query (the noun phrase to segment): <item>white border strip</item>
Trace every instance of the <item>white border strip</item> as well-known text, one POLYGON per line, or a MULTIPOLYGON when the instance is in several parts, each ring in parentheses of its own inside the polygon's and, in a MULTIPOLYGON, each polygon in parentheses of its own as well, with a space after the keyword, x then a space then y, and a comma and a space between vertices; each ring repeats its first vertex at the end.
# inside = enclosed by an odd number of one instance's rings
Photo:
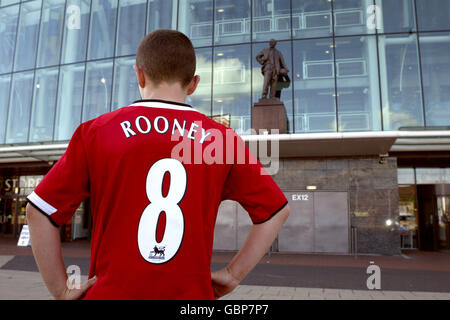
POLYGON ((184 111, 194 111, 199 112, 199 111, 191 107, 184 106, 167 103, 159 102, 138 102, 131 105, 130 104, 131 107, 135 106, 139 106, 155 108, 159 108, 175 110, 184 111))
POLYGON ((27 198, 34 204, 36 205, 43 211, 48 215, 50 216, 56 212, 57 212, 57 209, 52 206, 45 201, 40 197, 33 191, 27 198))

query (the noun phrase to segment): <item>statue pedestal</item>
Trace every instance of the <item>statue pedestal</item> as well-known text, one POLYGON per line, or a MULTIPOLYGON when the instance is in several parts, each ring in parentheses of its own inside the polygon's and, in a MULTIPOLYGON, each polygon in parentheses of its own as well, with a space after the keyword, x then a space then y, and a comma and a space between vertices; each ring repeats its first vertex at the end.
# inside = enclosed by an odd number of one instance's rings
POLYGON ((271 129, 278 129, 280 134, 287 133, 287 120, 285 107, 283 102, 276 98, 272 98, 268 99, 261 99, 253 105, 251 116, 252 116, 252 129, 256 130, 256 134, 260 134, 260 129, 268 130, 269 134, 271 129))

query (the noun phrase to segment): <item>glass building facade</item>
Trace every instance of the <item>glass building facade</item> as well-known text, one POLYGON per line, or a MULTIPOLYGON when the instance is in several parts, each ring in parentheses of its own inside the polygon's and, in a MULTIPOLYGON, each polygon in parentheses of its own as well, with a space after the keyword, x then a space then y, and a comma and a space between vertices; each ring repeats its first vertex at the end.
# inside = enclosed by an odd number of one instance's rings
POLYGON ((80 123, 127 105, 140 98, 133 68, 137 46, 146 33, 162 28, 180 30, 191 38, 197 53, 197 73, 202 77, 198 90, 187 101, 207 116, 227 116, 231 126, 242 134, 248 133, 251 126, 251 108, 261 95, 263 78, 256 56, 272 37, 278 40, 277 48, 282 52, 290 70, 291 86, 282 91, 281 99, 286 105, 290 133, 397 130, 402 127, 450 126, 450 0, 95 0, 34 0, 26 1, 0 0, 0 144, 22 144, 42 142, 67 141, 80 123))

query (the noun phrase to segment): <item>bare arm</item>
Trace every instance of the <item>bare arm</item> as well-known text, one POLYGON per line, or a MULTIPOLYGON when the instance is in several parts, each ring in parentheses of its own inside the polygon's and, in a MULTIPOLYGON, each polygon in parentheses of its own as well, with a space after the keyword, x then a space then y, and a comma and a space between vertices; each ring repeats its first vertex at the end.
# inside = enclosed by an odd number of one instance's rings
POLYGON ((212 280, 216 298, 219 298, 233 291, 237 286, 262 258, 266 254, 289 215, 290 209, 288 205, 269 220, 261 224, 257 224, 253 226, 244 244, 240 250, 235 256, 227 267, 212 274, 212 280))
POLYGON ((34 207, 28 204, 26 209, 27 221, 29 225, 32 249, 37 265, 44 281, 50 293, 57 299, 67 299, 72 300, 79 299, 90 286, 92 286, 96 279, 91 279, 81 285, 79 289, 69 289, 67 285, 67 276, 62 256, 59 229, 52 225, 48 219, 34 207))

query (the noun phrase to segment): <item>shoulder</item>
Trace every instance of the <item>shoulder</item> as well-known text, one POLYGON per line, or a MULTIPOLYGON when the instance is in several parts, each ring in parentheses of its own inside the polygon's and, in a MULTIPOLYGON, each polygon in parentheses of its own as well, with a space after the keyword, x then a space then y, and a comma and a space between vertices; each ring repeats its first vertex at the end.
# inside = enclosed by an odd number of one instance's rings
POLYGON ((82 135, 86 136, 87 135, 91 135, 97 130, 105 126, 113 120, 125 112, 126 108, 127 107, 125 107, 114 111, 101 115, 96 118, 87 121, 83 123, 79 126, 80 132, 81 130, 82 135))

